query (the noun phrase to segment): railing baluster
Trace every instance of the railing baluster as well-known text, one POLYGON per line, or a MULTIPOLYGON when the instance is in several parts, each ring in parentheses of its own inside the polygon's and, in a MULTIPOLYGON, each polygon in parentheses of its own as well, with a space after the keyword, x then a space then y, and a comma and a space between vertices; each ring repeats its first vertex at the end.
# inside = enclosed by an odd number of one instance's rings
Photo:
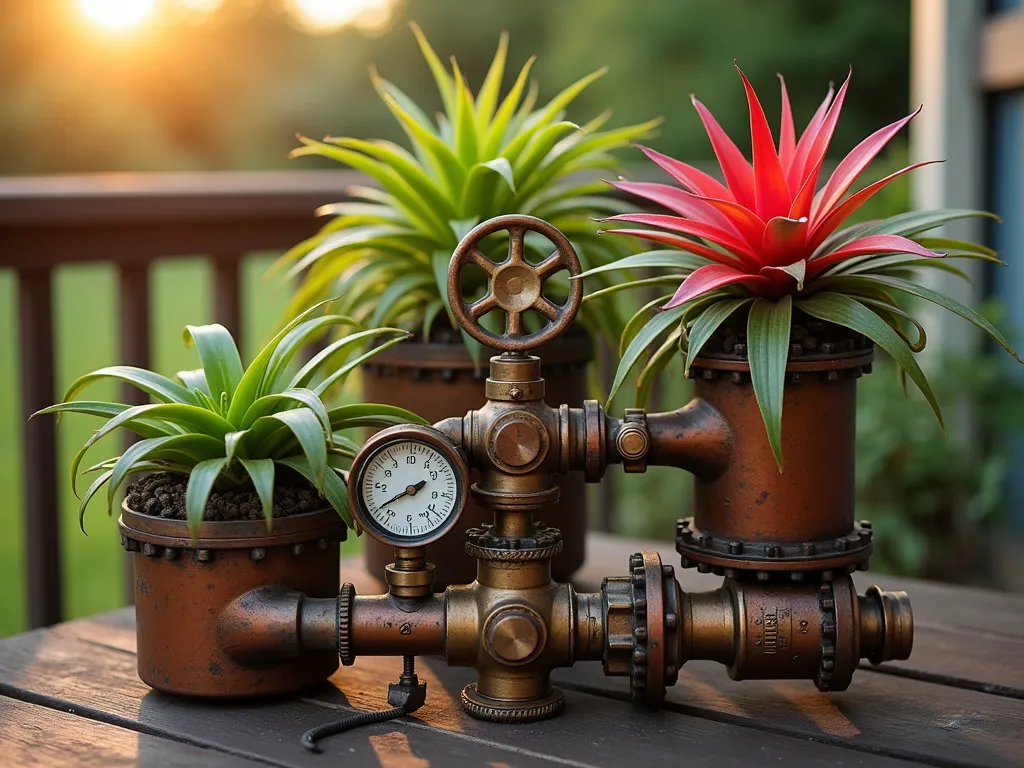
MULTIPOLYGON (((144 262, 119 265, 119 328, 121 344, 121 364, 150 369, 151 365, 150 354, 150 313, 149 264, 144 262)), ((132 554, 126 552, 123 563, 123 572, 125 603, 132 604, 134 596, 134 575, 132 554)), ((145 393, 129 385, 123 385, 122 392, 123 402, 133 405, 143 404, 149 401, 145 393)), ((125 430, 122 444, 126 448, 139 438, 132 433, 125 430)))
POLYGON ((241 353, 242 349, 241 326, 241 300, 240 277, 241 257, 237 255, 216 255, 212 256, 214 275, 214 288, 213 305, 215 321, 226 327, 233 335, 241 353))
POLYGON ((18 269, 20 347, 19 351, 24 463, 29 623, 32 628, 58 623, 62 616, 62 589, 55 420, 52 416, 28 420, 32 413, 55 402, 53 318, 52 313, 52 271, 49 267, 18 269))

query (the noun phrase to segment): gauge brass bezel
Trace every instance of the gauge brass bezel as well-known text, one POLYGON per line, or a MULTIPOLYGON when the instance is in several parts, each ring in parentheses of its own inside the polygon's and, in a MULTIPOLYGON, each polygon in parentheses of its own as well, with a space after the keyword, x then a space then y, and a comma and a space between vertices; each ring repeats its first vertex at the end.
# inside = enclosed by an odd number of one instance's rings
POLYGON ((445 435, 432 427, 413 424, 404 424, 386 428, 369 438, 354 459, 349 474, 348 494, 351 508, 358 525, 373 538, 386 545, 394 547, 418 547, 427 545, 441 539, 456 525, 464 510, 467 489, 469 485, 469 473, 466 460, 457 446, 445 435), (453 511, 441 526, 428 534, 414 537, 403 536, 386 530, 372 517, 364 502, 361 489, 364 473, 371 460, 390 445, 409 441, 418 442, 428 445, 443 455, 456 470, 456 497, 453 511))

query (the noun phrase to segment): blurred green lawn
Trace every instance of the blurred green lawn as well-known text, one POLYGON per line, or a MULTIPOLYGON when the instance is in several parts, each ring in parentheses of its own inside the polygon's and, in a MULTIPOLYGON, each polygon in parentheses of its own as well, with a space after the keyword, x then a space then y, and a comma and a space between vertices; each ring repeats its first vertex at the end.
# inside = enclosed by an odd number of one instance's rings
MULTIPOLYGON (((23 469, 18 364, 17 284, 14 273, 0 270, 0 487, 3 491, 0 518, 0 637, 25 630, 27 618, 23 469)), ((67 473, 73 455, 101 420, 73 414, 63 420, 58 430, 61 557, 63 575, 65 619, 83 616, 123 605, 122 556, 115 518, 105 515, 103 493, 94 498, 86 515, 87 537, 78 529, 77 500, 72 491, 67 473)), ((54 289, 57 397, 80 374, 118 362, 117 295, 116 268, 105 264, 61 267, 56 274, 54 289)), ((212 322, 210 267, 202 258, 156 261, 150 273, 152 300, 151 361, 155 370, 165 374, 199 365, 195 352, 181 344, 181 331, 185 325, 212 322)), ((263 278, 272 256, 254 256, 245 262, 243 273, 243 359, 247 362, 273 332, 284 310, 288 292, 277 282, 263 278)), ((94 450, 97 460, 118 453, 120 437, 105 438, 94 450)), ((97 399, 116 399, 119 393, 116 384, 96 384, 89 395, 97 399)))

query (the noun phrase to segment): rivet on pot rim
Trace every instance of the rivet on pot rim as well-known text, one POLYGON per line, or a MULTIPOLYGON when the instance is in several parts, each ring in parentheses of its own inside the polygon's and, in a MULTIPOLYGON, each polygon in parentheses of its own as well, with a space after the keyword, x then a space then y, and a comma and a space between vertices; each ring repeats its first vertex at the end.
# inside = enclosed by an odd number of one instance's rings
POLYGON ((768 581, 770 577, 769 573, 765 571, 757 571, 756 578, 760 581, 768 581))
POLYGON ((330 548, 330 543, 329 539, 325 538, 320 538, 317 543, 320 550, 326 550, 330 548))
POLYGON ((254 548, 250 551, 250 556, 252 560, 257 561, 263 560, 266 556, 266 549, 262 547, 258 547, 254 548))
POLYGON ((209 562, 214 559, 214 555, 213 550, 205 549, 201 549, 196 551, 196 557, 197 561, 202 562, 209 562))
POLYGON ((816 554, 816 546, 814 542, 804 542, 802 545, 802 554, 809 556, 816 554))
POLYGON ((441 373, 441 377, 443 381, 448 382, 454 380, 455 376, 455 372, 450 369, 444 369, 441 373))
POLYGON ((844 552, 848 550, 850 543, 848 539, 844 538, 836 539, 835 545, 836 551, 844 552))
POLYGON ((733 541, 729 543, 728 548, 730 554, 738 555, 743 553, 744 546, 741 541, 733 541))
POLYGON ((832 370, 826 373, 826 380, 831 382, 832 381, 837 381, 839 377, 838 371, 832 370))
POLYGON ((711 573, 711 566, 706 563, 697 563, 697 571, 702 574, 711 573))
POLYGON ((148 542, 143 545, 142 552, 147 557, 154 557, 159 555, 160 553, 159 547, 151 543, 148 542))
POLYGON ((168 547, 164 549, 163 556, 165 560, 171 561, 178 560, 179 552, 176 548, 168 547))
POLYGON ((305 549, 305 545, 301 543, 293 545, 291 550, 293 555, 297 556, 302 555, 305 549))
POLYGON ((795 582, 801 582, 804 580, 805 574, 803 571, 791 571, 790 574, 790 579, 795 582))
POLYGON ((136 540, 129 538, 126 543, 126 550, 130 552, 140 551, 140 542, 136 540))
POLYGON ((802 373, 798 372, 794 372, 790 374, 790 382, 793 384, 800 384, 802 381, 802 373))
POLYGON ((731 372, 730 381, 735 384, 739 384, 743 383, 744 378, 742 373, 738 371, 731 372))
POLYGON ((727 568, 724 571, 724 577, 730 579, 737 579, 737 572, 735 569, 727 568))
POLYGON ((714 537, 707 535, 701 535, 699 539, 699 543, 702 548, 707 548, 711 546, 714 537))
POLYGON ((702 373, 704 380, 712 380, 716 378, 716 372, 711 369, 704 369, 702 373))

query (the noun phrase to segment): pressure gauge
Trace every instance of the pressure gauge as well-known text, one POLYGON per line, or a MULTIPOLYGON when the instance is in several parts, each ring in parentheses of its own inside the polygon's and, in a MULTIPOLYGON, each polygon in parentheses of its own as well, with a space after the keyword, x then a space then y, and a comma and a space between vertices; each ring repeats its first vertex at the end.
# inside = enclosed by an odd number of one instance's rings
POLYGON ((453 527, 462 513, 468 481, 468 470, 463 456, 451 440, 433 427, 408 424, 386 428, 369 439, 354 459, 349 475, 349 496, 354 513, 360 525, 377 540, 394 547, 414 547, 426 545, 441 538, 453 527))

